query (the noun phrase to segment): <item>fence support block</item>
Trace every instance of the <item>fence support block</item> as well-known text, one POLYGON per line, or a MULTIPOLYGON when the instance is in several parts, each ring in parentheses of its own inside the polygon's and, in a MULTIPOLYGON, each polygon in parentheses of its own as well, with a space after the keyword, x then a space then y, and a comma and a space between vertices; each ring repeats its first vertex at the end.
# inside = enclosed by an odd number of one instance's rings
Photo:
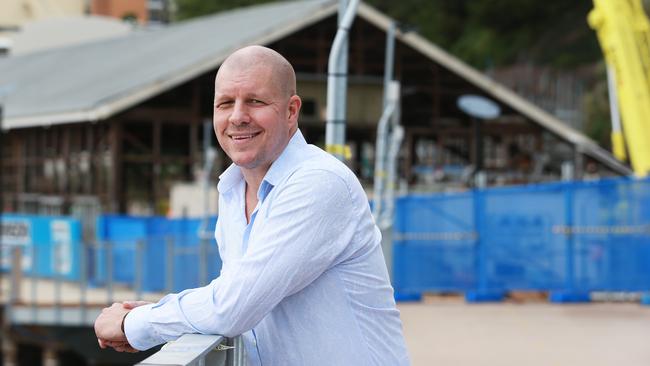
POLYGON ((551 303, 584 303, 591 302, 591 295, 587 292, 560 291, 555 291, 550 293, 549 299, 551 303))
POLYGON ((408 292, 403 292, 395 290, 394 295, 395 301, 400 302, 416 302, 421 300, 422 298, 422 294, 420 293, 408 292))
POLYGON ((477 291, 472 291, 466 292, 465 297, 465 301, 469 303, 495 302, 500 302, 504 300, 505 296, 505 292, 496 290, 488 291, 490 290, 481 290, 477 291))

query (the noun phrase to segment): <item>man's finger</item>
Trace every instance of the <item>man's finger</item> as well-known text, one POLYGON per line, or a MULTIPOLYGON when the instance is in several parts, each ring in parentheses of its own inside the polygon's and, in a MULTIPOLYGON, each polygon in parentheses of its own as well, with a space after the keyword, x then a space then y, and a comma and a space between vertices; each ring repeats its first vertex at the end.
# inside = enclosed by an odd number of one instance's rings
POLYGON ((125 344, 116 345, 113 347, 112 347, 115 351, 120 352, 135 353, 139 351, 137 350, 132 347, 127 343, 123 343, 125 344))
POLYGON ((122 306, 126 309, 132 309, 139 306, 145 305, 151 303, 147 301, 137 300, 139 301, 126 301, 122 302, 122 306))

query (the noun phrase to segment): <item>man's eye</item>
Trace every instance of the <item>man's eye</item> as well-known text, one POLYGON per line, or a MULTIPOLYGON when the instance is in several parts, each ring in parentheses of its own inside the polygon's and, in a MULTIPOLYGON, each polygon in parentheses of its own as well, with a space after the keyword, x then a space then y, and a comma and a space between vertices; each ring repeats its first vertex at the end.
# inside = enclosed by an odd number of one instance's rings
POLYGON ((232 101, 222 101, 224 102, 220 102, 215 106, 219 109, 221 109, 226 108, 232 105, 232 101))
POLYGON ((252 104, 264 104, 264 102, 260 100, 256 99, 253 99, 249 102, 252 104))

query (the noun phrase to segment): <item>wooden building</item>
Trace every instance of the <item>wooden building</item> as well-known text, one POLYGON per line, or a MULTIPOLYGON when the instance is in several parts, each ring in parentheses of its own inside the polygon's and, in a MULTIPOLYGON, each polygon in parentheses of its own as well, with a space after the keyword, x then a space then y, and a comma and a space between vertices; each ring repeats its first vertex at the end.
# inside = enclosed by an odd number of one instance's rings
MULTIPOLYGON (((327 60, 336 27, 338 1, 330 0, 273 3, 235 10, 109 40, 0 59, 0 87, 10 91, 3 99, 1 180, 4 211, 76 213, 93 206, 105 212, 140 212, 165 214, 172 183, 194 180, 203 163, 203 122, 211 120, 214 74, 225 57, 236 49, 249 44, 264 44, 281 52, 294 66, 298 75, 298 92, 304 103, 299 125, 310 143, 324 144, 327 60)), ((412 189, 438 189, 447 185, 463 186, 463 169, 472 165, 473 120, 457 108, 457 97, 466 94, 483 95, 499 103, 502 116, 485 124, 483 142, 489 185, 559 179, 562 161, 574 161, 578 172, 587 161, 596 162, 604 171, 629 175, 630 170, 588 138, 413 32, 397 32, 395 77, 401 84, 401 117, 406 133, 399 164, 400 179, 412 189)), ((353 153, 350 165, 365 183, 371 183, 376 123, 380 117, 386 33, 392 19, 362 3, 350 34, 347 138, 353 153)), ((229 162, 219 153, 213 179, 229 162)))

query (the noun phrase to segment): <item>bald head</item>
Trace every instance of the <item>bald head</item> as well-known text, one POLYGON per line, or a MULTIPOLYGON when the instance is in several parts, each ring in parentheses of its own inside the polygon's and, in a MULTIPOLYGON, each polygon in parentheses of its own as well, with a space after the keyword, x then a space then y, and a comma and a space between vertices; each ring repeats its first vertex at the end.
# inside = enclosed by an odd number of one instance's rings
POLYGON ((286 147, 297 129, 301 100, 296 94, 296 84, 294 70, 287 60, 275 51, 261 46, 251 46, 236 51, 225 60, 216 75, 215 82, 214 116, 213 121, 216 136, 222 148, 235 164, 240 166, 248 184, 258 185, 270 166, 286 147))
POLYGON ((242 72, 257 68, 266 68, 271 72, 273 84, 283 96, 288 97, 296 94, 296 78, 294 70, 290 63, 279 53, 269 48, 261 46, 255 45, 242 48, 236 51, 227 58, 218 70, 215 82, 219 84, 219 76, 224 73, 235 72, 242 72))

